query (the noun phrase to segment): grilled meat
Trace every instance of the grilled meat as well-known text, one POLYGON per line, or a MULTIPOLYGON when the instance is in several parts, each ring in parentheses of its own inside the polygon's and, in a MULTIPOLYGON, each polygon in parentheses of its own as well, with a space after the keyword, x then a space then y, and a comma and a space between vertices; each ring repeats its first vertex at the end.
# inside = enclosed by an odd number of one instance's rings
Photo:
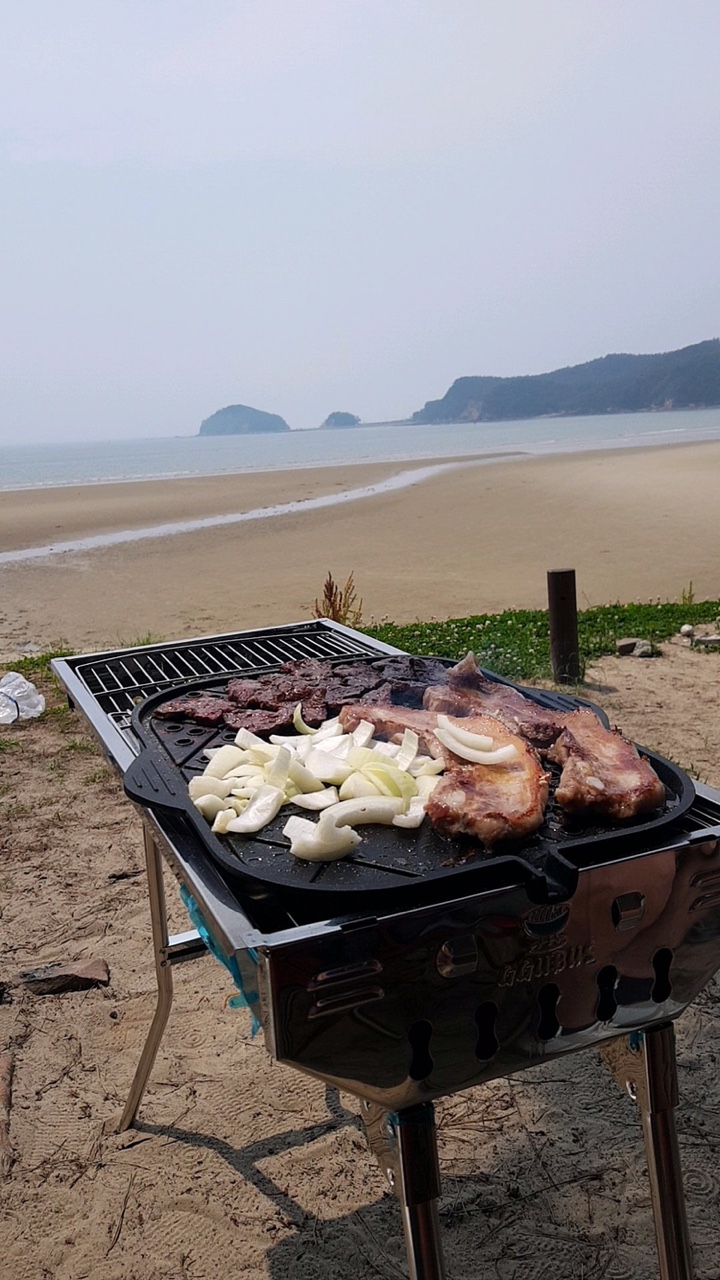
POLYGON ((475 715, 480 711, 490 713, 510 729, 540 748, 547 758, 561 765, 563 771, 554 795, 560 807, 573 816, 589 815, 612 820, 628 819, 661 807, 665 801, 665 788, 648 762, 640 756, 635 747, 617 732, 606 729, 590 709, 581 709, 566 713, 541 707, 515 689, 490 681, 479 671, 473 655, 469 654, 461 663, 448 671, 448 685, 430 686, 423 701, 427 709, 456 715, 475 715))
POLYGON ((155 716, 165 719, 187 720, 204 725, 215 725, 223 723, 225 715, 232 707, 232 703, 224 699, 209 695, 189 696, 170 700, 160 705, 154 712, 155 716))
POLYGON ((448 714, 463 715, 479 713, 495 716, 512 731, 518 734, 538 748, 552 744, 564 727, 566 715, 559 711, 543 707, 527 698, 516 689, 489 679, 479 670, 474 655, 469 654, 460 663, 446 672, 447 682, 427 688, 423 701, 425 708, 448 714))
POLYGON ((435 736, 434 731, 437 725, 437 715, 431 712, 391 705, 388 697, 385 704, 373 705, 366 702, 345 706, 340 710, 339 717, 340 723, 346 732, 352 732, 362 720, 373 724, 374 736, 389 741, 400 741, 405 729, 411 729, 417 733, 422 750, 435 758, 442 758, 447 754, 446 750, 435 736))
POLYGON ((372 722, 377 737, 399 740, 406 728, 412 728, 418 735, 424 749, 445 761, 445 770, 425 806, 430 821, 437 830, 449 836, 466 835, 475 837, 489 847, 503 839, 519 839, 533 834, 541 825, 548 796, 548 778, 531 746, 491 716, 476 714, 463 720, 463 726, 475 733, 492 737, 494 748, 513 744, 517 753, 516 759, 501 765, 471 764, 461 759, 439 742, 434 733, 437 722, 436 713, 389 705, 373 707, 364 705, 344 707, 340 714, 341 724, 349 731, 363 719, 372 722))
POLYGON ((642 758, 635 747, 618 732, 605 729, 591 710, 579 710, 567 715, 565 726, 554 744, 546 753, 548 758, 562 765, 562 775, 555 793, 557 801, 569 815, 593 814, 615 820, 624 820, 659 809, 666 802, 665 788, 648 761, 642 758))
POLYGON ((284 730, 291 726, 295 707, 301 702, 303 718, 308 725, 315 727, 349 703, 389 703, 395 698, 419 707, 427 682, 418 684, 418 676, 442 673, 444 667, 435 660, 398 658, 371 664, 366 662, 338 665, 314 659, 285 662, 278 672, 267 673, 257 677, 241 676, 228 681, 225 698, 210 695, 190 694, 161 705, 155 712, 158 717, 221 725, 234 730, 244 728, 257 733, 270 733, 284 730))
POLYGON ((233 706, 232 710, 226 712, 223 718, 225 726, 236 731, 243 728, 257 734, 278 733, 292 728, 293 715, 296 705, 288 702, 273 709, 249 709, 233 706))

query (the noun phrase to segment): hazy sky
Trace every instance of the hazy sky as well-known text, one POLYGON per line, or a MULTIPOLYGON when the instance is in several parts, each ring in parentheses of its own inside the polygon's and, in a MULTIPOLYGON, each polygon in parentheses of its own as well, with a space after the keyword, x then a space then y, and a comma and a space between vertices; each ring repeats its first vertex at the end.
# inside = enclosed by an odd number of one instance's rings
POLYGON ((201 419, 226 403, 241 402, 282 414, 293 427, 314 427, 333 409, 348 409, 368 421, 407 416, 461 375, 538 372, 616 351, 659 352, 720 335, 720 2, 714 0, 158 0, 0 0, 0 273, 3 281, 0 440, 7 443, 196 433, 201 419))

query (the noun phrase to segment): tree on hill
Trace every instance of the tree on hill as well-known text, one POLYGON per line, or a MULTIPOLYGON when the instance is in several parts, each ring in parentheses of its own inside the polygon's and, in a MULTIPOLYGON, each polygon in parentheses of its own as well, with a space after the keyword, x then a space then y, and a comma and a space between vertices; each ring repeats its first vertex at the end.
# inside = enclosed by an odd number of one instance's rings
POLYGON ((344 427, 353 427, 359 425, 361 421, 360 417, 344 411, 335 411, 329 414, 321 425, 321 429, 344 427))
POLYGON ((468 376, 457 379, 441 399, 427 402, 423 409, 413 414, 412 421, 418 423, 484 422, 564 415, 578 416, 668 409, 709 407, 720 404, 720 340, 712 339, 676 351, 647 355, 613 354, 576 366, 559 369, 543 374, 512 377, 468 376))

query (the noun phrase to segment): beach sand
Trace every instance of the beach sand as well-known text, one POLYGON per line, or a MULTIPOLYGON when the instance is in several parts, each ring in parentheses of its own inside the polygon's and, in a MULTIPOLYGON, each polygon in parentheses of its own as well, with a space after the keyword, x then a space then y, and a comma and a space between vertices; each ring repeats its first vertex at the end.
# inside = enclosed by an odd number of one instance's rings
MULTIPOLYGON (((545 605, 547 569, 576 568, 579 606, 630 600, 678 599, 691 583, 697 599, 720 595, 720 567, 715 526, 720 442, 655 449, 632 449, 511 460, 482 465, 474 458, 401 491, 376 494, 346 504, 0 566, 0 653, 26 641, 50 646, 64 640, 73 650, 130 643, 138 637, 176 638, 300 620, 309 617, 328 570, 341 585, 352 571, 363 606, 363 620, 407 622, 545 605)), ((411 469, 412 464, 396 463, 4 493, 0 505, 0 552, 104 533, 261 508, 368 486, 411 469)))
MULTIPOLYGON (((52 714, 4 729, 0 762, 3 832, 0 878, 0 1066, 9 1053, 15 1065, 8 1128, 10 1170, 0 1178, 0 1276, 9 1280, 289 1280, 400 1280, 406 1275, 400 1211, 362 1137, 358 1102, 270 1059, 261 1034, 252 1038, 248 1012, 226 1006, 233 989, 227 973, 210 958, 175 968, 175 1001, 135 1129, 119 1135, 116 1128, 152 1017, 155 983, 140 822, 78 716, 63 708, 59 690, 43 680, 52 714), (109 987, 55 996, 34 996, 19 983, 17 973, 36 964, 103 957, 111 967, 109 987)), ((656 1280, 658 1271, 639 1111, 591 1049, 442 1100, 437 1105, 443 1194, 439 1209, 449 1276, 471 1280, 579 1280, 580 1276, 656 1280)), ((719 655, 693 651, 676 640, 654 661, 608 658, 589 672, 586 690, 631 735, 720 783, 719 655)), ((698 1280, 715 1280, 720 1273, 717 1075, 717 1045, 720 986, 716 979, 677 1023, 680 1085, 679 1136, 698 1280)), ((171 876, 166 876, 171 932, 189 927, 171 876)))
MULTIPOLYGON (((0 774, 3 857, 0 869, 0 1061, 15 1065, 7 1129, 9 1169, 0 1168, 0 1276, 15 1280, 224 1280, 229 1274, 248 1280, 397 1280, 406 1274, 399 1210, 363 1140, 356 1101, 271 1060, 245 1012, 226 1006, 232 988, 226 972, 210 958, 175 969, 176 998, 135 1130, 115 1131, 153 1013, 155 984, 140 822, 88 732, 51 680, 40 680, 52 713, 3 729, 0 774), (34 964, 104 957, 111 974, 109 987, 42 998, 24 989, 17 974, 34 964)), ((581 601, 678 597, 692 578, 696 595, 718 595, 714 483, 720 446, 696 447, 524 461, 448 472, 417 487, 338 508, 0 568, 0 647, 65 638, 76 648, 130 640, 148 629, 171 637, 306 617, 328 567, 340 580, 353 569, 367 612, 403 620, 544 602, 546 568, 575 566, 581 601)), ((576 1280, 582 1275, 654 1280, 658 1273, 639 1110, 612 1082, 595 1051, 586 1051, 440 1101, 437 1106, 443 1191, 440 1209, 449 1276, 576 1280)), ((2 495, 3 548, 258 506, 379 481, 394 469, 379 467, 2 495)), ((720 785, 720 657, 692 649, 676 636, 652 662, 608 657, 588 671, 585 691, 632 738, 672 758, 715 786, 720 785)), ((677 1022, 680 1089, 679 1136, 698 1280, 714 1280, 720 1272, 717 1084, 719 985, 716 979, 677 1022)), ((189 927, 172 879, 167 876, 171 932, 189 927)))

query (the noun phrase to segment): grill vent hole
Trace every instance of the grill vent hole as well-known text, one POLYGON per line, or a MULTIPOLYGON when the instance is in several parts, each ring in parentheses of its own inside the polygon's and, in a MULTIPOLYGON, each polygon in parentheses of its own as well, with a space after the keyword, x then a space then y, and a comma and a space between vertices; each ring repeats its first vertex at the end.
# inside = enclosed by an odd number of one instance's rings
POLYGON ((538 1001, 541 1013, 538 1029, 538 1036, 541 1041, 548 1041, 555 1037, 558 1033, 560 1026, 556 1013, 556 1008, 560 994, 559 987, 555 984, 545 984, 538 993, 538 1001))
POLYGON ((652 963, 656 975, 656 979, 651 994, 652 1000, 657 1003, 662 1003, 669 998, 672 988, 669 972, 673 954, 669 948, 662 948, 654 955, 652 963))
POLYGON ((413 1052, 409 1070, 410 1078, 417 1081, 426 1079, 431 1073, 434 1065, 429 1049, 430 1040, 432 1035, 432 1024, 426 1020, 419 1020, 410 1027, 408 1033, 408 1039, 413 1052))
POLYGON ((617 1010, 617 1000, 615 994, 615 989, 618 975, 615 966, 607 965, 597 975, 597 982, 599 993, 599 998, 596 1015, 599 1022, 611 1022, 617 1010))
POLYGON ((499 1043, 495 1034, 495 1023, 499 1009, 495 1003, 488 1001, 479 1005, 475 1012, 475 1022, 478 1029, 478 1035, 475 1048, 476 1057, 483 1062, 492 1058, 499 1049, 499 1043))

